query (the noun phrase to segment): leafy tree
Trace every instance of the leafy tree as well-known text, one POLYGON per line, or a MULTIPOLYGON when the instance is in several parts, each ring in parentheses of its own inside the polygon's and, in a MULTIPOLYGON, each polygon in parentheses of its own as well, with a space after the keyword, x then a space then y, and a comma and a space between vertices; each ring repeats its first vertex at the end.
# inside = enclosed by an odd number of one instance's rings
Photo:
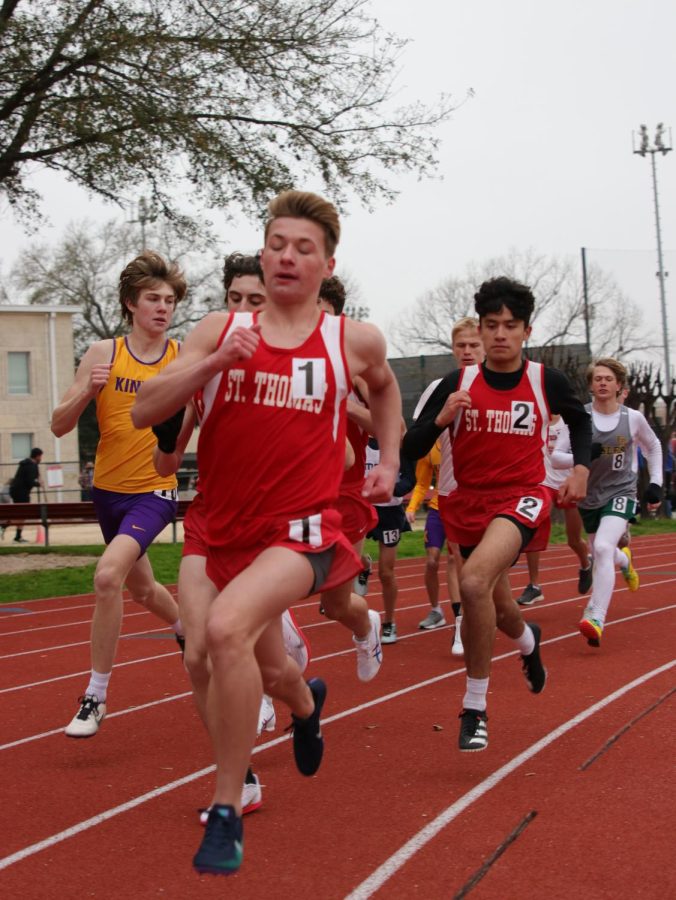
MULTIPOLYGON (((586 343, 584 298, 579 267, 573 260, 538 254, 534 250, 520 251, 513 249, 507 255, 468 265, 463 276, 448 278, 436 287, 428 291, 401 315, 393 327, 393 342, 401 352, 410 353, 416 348, 430 352, 450 350, 452 323, 465 315, 474 315, 474 294, 484 280, 500 275, 506 275, 530 286, 536 298, 531 344, 543 347, 555 347, 561 344, 586 343)), ((591 266, 588 272, 588 311, 592 355, 611 355, 621 358, 634 351, 651 349, 655 347, 642 324, 639 310, 621 291, 615 282, 597 266, 591 266)))
POLYGON ((368 14, 368 0, 67 0, 0 0, 0 190, 28 222, 38 216, 39 198, 29 178, 37 165, 61 172, 87 190, 119 203, 130 189, 150 195, 157 209, 180 220, 176 185, 188 186, 192 202, 225 209, 235 204, 249 214, 258 214, 272 193, 301 181, 320 182, 328 194, 340 202, 349 187, 368 205, 394 194, 384 180, 391 171, 424 174, 435 168, 437 141, 431 132, 452 110, 444 96, 432 110, 418 104, 392 110, 392 83, 403 42, 386 32, 368 14))

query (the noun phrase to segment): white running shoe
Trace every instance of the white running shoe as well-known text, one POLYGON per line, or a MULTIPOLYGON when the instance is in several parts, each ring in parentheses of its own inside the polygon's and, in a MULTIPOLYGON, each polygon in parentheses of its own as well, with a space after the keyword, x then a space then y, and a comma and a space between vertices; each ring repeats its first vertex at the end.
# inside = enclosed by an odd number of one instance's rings
POLYGON ((308 665, 310 657, 309 645, 290 610, 285 610, 282 616, 283 638, 286 651, 289 656, 295 660, 302 672, 304 672, 308 665))
POLYGON ((264 731, 273 731, 276 726, 276 713, 271 698, 267 695, 263 694, 259 715, 257 734, 258 737, 264 731))
POLYGON ((372 680, 379 671, 383 659, 380 635, 380 616, 375 610, 369 610, 368 614, 370 625, 369 635, 363 640, 358 640, 353 634, 353 642, 356 649, 358 679, 364 682, 372 680))
MULTIPOLYGON (((245 782, 242 789, 242 796, 241 800, 242 808, 242 816, 250 813, 261 807, 262 803, 262 792, 260 782, 258 776, 253 774, 254 782, 245 782)), ((206 826, 211 807, 198 809, 200 825, 206 826)))
POLYGON ((75 738, 85 738, 93 736, 97 733, 98 729, 106 714, 106 704, 99 701, 97 695, 86 695, 78 699, 81 705, 78 712, 64 730, 67 736, 75 738))
POLYGON ((262 794, 260 782, 258 776, 253 774, 254 782, 245 782, 242 789, 242 796, 241 800, 242 810, 242 815, 245 815, 259 808, 262 804, 262 794))
POLYGON ((461 637, 461 631, 462 615, 457 615, 455 622, 455 629, 454 638, 451 649, 452 656, 460 657, 464 655, 464 650, 461 637))

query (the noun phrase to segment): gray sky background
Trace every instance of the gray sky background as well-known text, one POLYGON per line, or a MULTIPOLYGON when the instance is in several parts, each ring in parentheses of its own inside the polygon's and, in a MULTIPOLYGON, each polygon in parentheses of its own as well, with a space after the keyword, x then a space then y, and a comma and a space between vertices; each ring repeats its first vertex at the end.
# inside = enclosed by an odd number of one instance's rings
MULTIPOLYGON (((579 258, 581 245, 590 248, 589 258, 609 271, 640 306, 661 342, 655 237, 650 160, 632 155, 632 131, 645 122, 651 134, 660 120, 676 132, 676 4, 671 0, 570 0, 566 5, 545 0, 488 0, 460 3, 455 0, 372 0, 373 13, 385 28, 411 40, 401 59, 397 101, 429 100, 446 91, 459 103, 470 88, 475 92, 441 129, 440 180, 398 179, 392 183, 402 191, 397 201, 368 214, 355 200, 346 216, 338 260, 359 284, 373 321, 386 331, 397 315, 425 291, 451 275, 462 275, 467 263, 507 252, 511 247, 579 258)), ((48 173, 36 177, 36 186, 46 194, 45 210, 52 222, 38 236, 55 241, 67 222, 77 216, 106 220, 117 211, 48 173)), ((676 273, 676 152, 657 157, 665 267, 676 273)), ((27 240, 3 207, 0 212, 2 270, 6 272, 27 240)), ((261 244, 257 227, 244 221, 221 226, 225 249, 254 250, 261 244)), ((667 281, 672 365, 676 358, 676 285, 667 281)))

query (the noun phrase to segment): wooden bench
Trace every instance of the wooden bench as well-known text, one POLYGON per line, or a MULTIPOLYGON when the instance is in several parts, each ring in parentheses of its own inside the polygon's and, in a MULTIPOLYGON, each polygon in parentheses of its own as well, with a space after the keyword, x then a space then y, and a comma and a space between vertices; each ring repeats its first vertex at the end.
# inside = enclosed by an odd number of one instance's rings
MULTIPOLYGON (((60 502, 47 500, 38 502, 3 504, 0 508, 0 524, 10 525, 19 522, 35 525, 40 525, 44 528, 45 536, 45 546, 49 546, 49 529, 51 525, 74 524, 94 524, 98 522, 92 501, 66 501, 60 502)), ((179 500, 175 518, 172 523, 173 542, 177 542, 177 532, 176 525, 177 521, 184 519, 191 500, 179 500)))

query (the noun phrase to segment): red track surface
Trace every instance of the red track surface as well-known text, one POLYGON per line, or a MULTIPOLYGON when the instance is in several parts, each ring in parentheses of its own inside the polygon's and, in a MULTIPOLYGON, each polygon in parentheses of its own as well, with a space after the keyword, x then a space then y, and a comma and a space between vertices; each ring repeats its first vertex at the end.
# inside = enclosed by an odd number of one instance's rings
MULTIPOLYGON (((329 686, 324 722, 326 750, 321 772, 309 780, 296 773, 288 737, 280 729, 257 747, 254 764, 264 786, 264 806, 245 820, 245 861, 239 874, 228 879, 194 875, 189 864, 202 836, 195 811, 210 800, 213 779, 209 746, 192 706, 188 683, 172 638, 154 618, 128 602, 105 724, 95 739, 71 741, 61 733, 88 678, 90 596, 0 606, 1 806, 0 896, 11 898, 176 898, 197 897, 276 898, 453 898, 660 898, 676 895, 673 871, 674 747, 674 622, 676 618, 676 535, 634 539, 632 547, 641 578, 640 592, 630 594, 619 576, 601 649, 590 649, 575 627, 585 601, 576 594, 576 562, 567 548, 554 547, 541 559, 544 599, 525 613, 543 627, 543 657, 550 675, 543 695, 528 693, 517 654, 501 634, 496 642, 489 697, 489 749, 476 755, 457 751, 458 714, 464 688, 463 665, 450 656, 451 628, 421 633, 416 627, 426 612, 422 560, 399 561, 398 644, 386 647, 382 673, 367 686, 357 681, 350 634, 319 616, 315 597, 293 608, 314 650, 309 674, 322 674, 329 686)), ((511 578, 516 597, 528 579, 521 563, 511 578)), ((378 610, 382 604, 375 577, 369 603, 378 610)))

